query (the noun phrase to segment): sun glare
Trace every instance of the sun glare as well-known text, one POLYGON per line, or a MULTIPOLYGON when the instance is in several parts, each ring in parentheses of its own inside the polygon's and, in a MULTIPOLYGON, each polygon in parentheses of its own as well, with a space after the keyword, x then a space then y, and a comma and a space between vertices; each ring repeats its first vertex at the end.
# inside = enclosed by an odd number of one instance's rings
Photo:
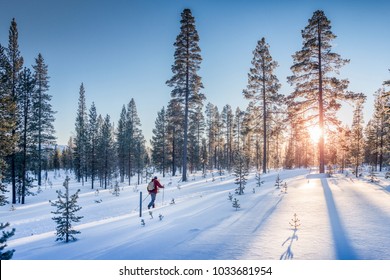
POLYGON ((310 137, 313 143, 318 143, 321 135, 322 133, 322 132, 319 126, 315 125, 316 126, 309 127, 308 130, 310 137))

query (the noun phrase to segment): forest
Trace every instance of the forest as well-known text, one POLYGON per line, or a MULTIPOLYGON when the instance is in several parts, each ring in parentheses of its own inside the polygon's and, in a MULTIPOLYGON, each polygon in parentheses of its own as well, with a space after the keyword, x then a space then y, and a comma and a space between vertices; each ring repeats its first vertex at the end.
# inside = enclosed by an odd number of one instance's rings
POLYGON ((342 171, 349 167, 357 177, 362 166, 369 166, 374 171, 382 171, 388 166, 390 158, 390 114, 390 79, 377 85, 378 89, 375 93, 352 92, 348 88, 349 80, 339 78, 339 70, 350 61, 333 52, 332 44, 336 36, 331 29, 331 23, 322 10, 315 11, 302 31, 302 48, 292 54, 291 77, 276 77, 275 70, 279 65, 271 55, 271 48, 264 37, 259 39, 253 51, 252 65, 247 74, 248 82, 240 95, 250 103, 246 109, 227 104, 221 109, 207 101, 200 73, 202 58, 199 43, 200 39, 191 10, 185 8, 181 15, 180 30, 173 45, 175 49, 171 67, 172 75, 165 85, 171 89, 171 100, 157 113, 152 139, 145 139, 134 99, 124 100, 118 123, 113 123, 109 115, 98 113, 94 102, 87 109, 85 84, 80 85, 74 131, 66 146, 56 144, 54 122, 56 113, 51 104, 49 68, 44 59, 44 54, 39 53, 31 67, 25 65, 18 43, 18 25, 14 18, 10 24, 8 44, 0 45, 0 204, 25 204, 27 196, 34 195, 31 188, 51 183, 46 173, 50 170, 64 170, 92 188, 110 188, 119 183, 140 184, 149 180, 153 174, 180 176, 182 181, 187 181, 191 173, 201 171, 205 174, 213 169, 221 173, 247 169, 254 169, 265 174, 271 169, 290 169, 302 167, 318 167, 320 173, 342 171), (346 104, 353 107, 352 125, 345 125, 336 114, 346 104), (366 94, 375 95, 374 112, 372 116, 363 116, 366 94), (279 93, 281 78, 286 79, 294 89, 288 96, 279 93))

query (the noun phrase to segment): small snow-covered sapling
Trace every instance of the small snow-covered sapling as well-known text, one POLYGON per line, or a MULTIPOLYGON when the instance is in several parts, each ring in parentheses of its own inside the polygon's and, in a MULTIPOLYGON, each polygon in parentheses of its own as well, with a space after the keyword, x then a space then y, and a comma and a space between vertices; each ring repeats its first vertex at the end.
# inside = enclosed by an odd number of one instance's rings
POLYGON ((171 205, 175 204, 175 201, 173 197, 170 203, 171 205))
POLYGON ((232 205, 234 209, 235 207, 237 212, 238 208, 240 208, 240 204, 237 202, 239 201, 236 197, 233 201, 233 204, 232 205))
POLYGON ((159 216, 159 220, 161 221, 162 220, 164 216, 160 213, 159 216))
POLYGON ((256 182, 256 186, 259 187, 261 187, 262 184, 264 184, 264 180, 261 180, 261 173, 256 173, 256 177, 255 178, 256 182))
POLYGON ((292 221, 288 223, 293 227, 294 227, 295 231, 301 224, 300 221, 297 217, 297 215, 298 214, 294 213, 294 218, 290 220, 292 221))
POLYGON ((231 202, 233 198, 233 196, 229 191, 228 198, 231 202))
POLYGON ((145 226, 145 222, 144 219, 141 219, 141 226, 145 226))
POLYGON ((281 180, 279 174, 277 174, 277 177, 275 183, 276 188, 279 189, 281 188, 283 180, 281 180))
POLYGON ((149 216, 150 214, 151 219, 153 219, 153 212, 151 211, 149 211, 149 216))

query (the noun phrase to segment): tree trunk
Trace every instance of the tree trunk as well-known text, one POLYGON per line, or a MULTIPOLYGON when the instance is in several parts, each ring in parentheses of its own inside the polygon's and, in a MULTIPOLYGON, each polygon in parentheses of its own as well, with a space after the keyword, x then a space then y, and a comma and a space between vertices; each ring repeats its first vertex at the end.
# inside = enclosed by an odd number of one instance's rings
POLYGON ((266 116, 267 118, 266 101, 266 94, 265 81, 265 77, 264 60, 262 65, 263 65, 262 69, 263 75, 263 80, 262 84, 263 88, 263 173, 267 173, 267 123, 266 116))
POLYGON ((319 173, 325 173, 325 168, 324 147, 324 119, 323 104, 322 73, 322 66, 321 45, 321 36, 320 21, 318 21, 318 60, 319 66, 318 64, 319 76, 319 95, 318 99, 319 103, 319 126, 321 134, 320 133, 319 144, 319 173))

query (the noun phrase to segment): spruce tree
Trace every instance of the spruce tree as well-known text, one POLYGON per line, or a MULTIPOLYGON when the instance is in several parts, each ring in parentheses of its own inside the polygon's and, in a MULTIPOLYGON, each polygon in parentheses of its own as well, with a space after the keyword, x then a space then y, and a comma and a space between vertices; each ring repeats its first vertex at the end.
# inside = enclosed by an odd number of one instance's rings
POLYGON ((221 116, 223 132, 225 139, 225 145, 224 149, 225 159, 225 163, 227 170, 231 171, 231 168, 233 160, 233 131, 234 117, 232 109, 230 105, 225 105, 222 110, 221 116))
POLYGON ((157 117, 155 121, 155 127, 152 132, 154 133, 150 142, 152 147, 152 162, 156 167, 158 171, 162 172, 163 177, 165 177, 165 173, 167 165, 167 118, 164 106, 158 113, 157 117))
POLYGON ((115 155, 114 144, 113 133, 113 129, 110 120, 110 116, 106 115, 100 128, 99 139, 99 147, 98 152, 100 156, 99 160, 100 164, 100 171, 101 181, 106 189, 111 179, 111 175, 114 169, 115 155))
MULTIPOLYGON (((20 73, 22 71, 23 63, 23 58, 20 53, 19 49, 18 38, 18 34, 17 23, 13 17, 9 31, 9 42, 8 47, 6 51, 7 61, 6 73, 7 79, 7 86, 10 92, 11 103, 10 118, 15 125, 11 131, 11 138, 18 142, 19 134, 17 129, 20 123, 20 119, 18 117, 18 108, 17 108, 19 100, 18 88, 20 73)), ((16 202, 16 196, 17 192, 16 187, 16 178, 17 172, 16 159, 17 161, 16 145, 13 145, 10 157, 11 164, 10 165, 11 170, 12 192, 12 203, 15 204, 16 202)))
POLYGON ((179 158, 180 160, 182 154, 183 132, 183 125, 182 121, 184 114, 183 116, 182 104, 176 99, 170 99, 167 109, 167 137, 168 161, 171 167, 172 176, 176 175, 177 168, 180 167, 179 158))
POLYGON ((56 211, 50 212, 58 216, 51 218, 57 223, 56 232, 57 237, 55 241, 65 241, 66 243, 70 241, 74 241, 77 239, 73 236, 80 233, 80 231, 75 230, 72 225, 72 223, 77 223, 84 217, 75 215, 82 207, 77 205, 77 201, 80 190, 77 190, 76 194, 70 195, 69 192, 69 184, 70 178, 67 176, 63 184, 65 188, 65 194, 61 190, 57 190, 58 200, 54 202, 50 201, 52 206, 57 207, 56 211))
POLYGON ((183 129, 183 138, 182 171, 182 181, 187 181, 187 158, 189 111, 196 104, 201 103, 205 96, 199 92, 203 86, 201 78, 197 73, 200 68, 200 64, 202 60, 198 43, 199 39, 198 33, 195 26, 195 20, 190 9, 184 9, 181 15, 181 28, 174 44, 175 48, 174 59, 174 63, 172 66, 173 77, 167 81, 167 85, 174 88, 171 93, 172 98, 178 99, 183 105, 184 110, 183 129))
POLYGON ((363 105, 365 101, 365 96, 361 94, 360 98, 356 99, 356 104, 353 115, 353 119, 352 123, 350 144, 351 146, 351 156, 353 159, 353 164, 355 168, 355 174, 357 178, 359 175, 359 168, 362 163, 363 159, 364 142, 363 127, 364 123, 363 112, 363 105))
POLYGON ((84 184, 84 179, 87 175, 87 151, 88 131, 87 126, 88 122, 87 117, 87 113, 85 97, 85 91, 83 82, 80 87, 79 94, 78 107, 75 125, 75 129, 76 133, 74 140, 74 158, 75 162, 74 166, 78 182, 82 181, 83 186, 84 184))
POLYGON ((249 174, 248 165, 248 160, 246 156, 241 152, 237 152, 235 157, 234 172, 234 176, 236 177, 235 182, 238 186, 237 190, 236 188, 236 193, 239 195, 245 194, 244 193, 245 186, 247 182, 247 178, 249 174))
POLYGON ((390 127, 389 119, 390 121, 390 116, 387 112, 387 108, 386 107, 390 105, 390 95, 386 95, 385 89, 379 89, 375 94, 374 106, 373 123, 376 131, 377 137, 377 149, 375 152, 378 158, 379 169, 380 173, 384 164, 387 147, 389 143, 386 146, 386 141, 388 141, 388 134, 390 127))
POLYGON ((201 167, 200 155, 201 145, 202 138, 205 130, 205 123, 204 116, 202 111, 203 107, 201 103, 191 112, 190 117, 188 135, 188 155, 191 173, 196 170, 199 170, 201 167))
POLYGON ((94 182, 96 177, 97 167, 97 155, 98 135, 98 131, 97 114, 96 107, 94 103, 92 103, 92 104, 89 111, 89 116, 88 121, 89 119, 88 128, 88 142, 89 142, 87 146, 88 150, 88 163, 89 167, 88 169, 90 173, 91 179, 91 189, 94 189, 94 182))
POLYGON ((6 162, 7 157, 11 155, 16 144, 16 135, 12 135, 12 131, 16 130, 16 103, 13 99, 9 85, 9 74, 8 76, 10 66, 8 62, 4 47, 0 45, 0 206, 3 202, 7 202, 4 194, 7 190, 5 184, 3 184, 3 180, 6 175, 6 170, 8 170, 7 160, 6 162))
POLYGON ((320 173, 325 173, 325 144, 324 139, 325 127, 330 127, 339 123, 336 116, 336 112, 340 109, 341 105, 340 101, 353 99, 356 96, 345 92, 349 82, 345 79, 339 79, 333 74, 338 74, 339 69, 350 60, 342 59, 340 55, 332 51, 332 42, 336 37, 331 30, 331 23, 325 15, 323 11, 317 10, 314 13, 308 24, 302 31, 303 47, 292 56, 294 61, 291 67, 293 75, 288 78, 288 82, 295 87, 294 91, 289 97, 289 106, 292 113, 292 117, 305 116, 302 120, 306 126, 313 125, 318 125, 321 131, 319 142, 319 169, 320 173))
POLYGON ((120 178, 120 182, 123 183, 126 172, 127 145, 126 128, 126 117, 127 113, 125 105, 123 105, 119 120, 118 121, 116 136, 118 161, 118 165, 120 178))
POLYGON ((21 73, 21 75, 18 89, 19 95, 19 105, 20 119, 19 130, 20 134, 19 145, 19 154, 18 158, 20 159, 17 163, 17 168, 18 180, 17 184, 20 188, 21 202, 23 204, 25 203, 26 189, 30 182, 28 179, 28 157, 31 152, 32 128, 31 121, 33 113, 31 106, 35 80, 33 78, 30 69, 24 68, 21 73))
POLYGON ((137 155, 138 141, 139 137, 142 133, 141 128, 141 123, 138 114, 136 104, 133 97, 128 104, 127 110, 126 123, 126 134, 127 144, 126 142, 127 150, 127 155, 126 159, 127 163, 127 173, 129 181, 129 186, 131 183, 131 176, 133 175, 135 168, 135 159, 137 155))
POLYGON ((278 94, 280 84, 274 72, 278 64, 271 56, 269 50, 269 45, 265 42, 265 38, 262 38, 257 44, 256 48, 253 52, 252 67, 248 75, 248 82, 247 89, 244 90, 244 97, 255 102, 256 108, 256 112, 261 112, 262 125, 263 131, 263 162, 262 160, 263 173, 267 173, 267 143, 269 128, 271 127, 270 123, 272 119, 272 114, 276 107, 280 107, 282 100, 282 95, 278 94))
POLYGON ((0 260, 10 260, 12 257, 15 250, 11 250, 5 251, 4 250, 7 246, 6 242, 9 238, 13 236, 15 232, 15 228, 10 231, 4 231, 5 228, 9 226, 9 223, 3 224, 5 223, 0 223, 0 230, 2 234, 2 235, 0 238, 0 260))
POLYGON ((42 55, 38 53, 38 56, 35 60, 35 66, 33 64, 35 84, 35 88, 33 96, 33 113, 31 122, 33 126, 33 141, 36 146, 37 144, 36 155, 38 181, 38 185, 41 185, 42 163, 44 158, 43 147, 45 144, 46 146, 54 144, 55 141, 54 132, 55 134, 54 125, 55 118, 54 117, 55 112, 53 110, 50 102, 52 97, 48 92, 49 88, 49 84, 48 67, 45 63, 42 55))

